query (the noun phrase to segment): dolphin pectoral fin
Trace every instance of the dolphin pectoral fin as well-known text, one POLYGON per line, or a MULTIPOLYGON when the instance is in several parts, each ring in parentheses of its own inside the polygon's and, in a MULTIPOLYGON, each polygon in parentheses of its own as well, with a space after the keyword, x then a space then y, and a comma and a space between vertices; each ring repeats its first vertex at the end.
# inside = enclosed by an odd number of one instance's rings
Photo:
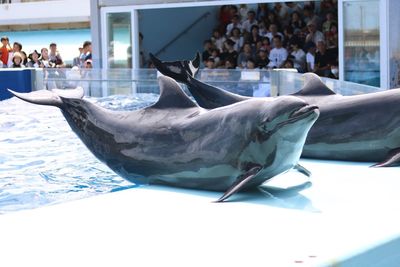
POLYGON ((225 201, 227 199, 231 196, 236 193, 248 183, 253 178, 257 175, 262 168, 261 166, 257 166, 250 169, 250 170, 239 176, 236 180, 231 186, 218 200, 214 201, 216 203, 225 201))
POLYGON ((312 171, 310 171, 301 165, 299 164, 297 164, 293 169, 303 174, 308 177, 310 177, 312 173, 310 172, 312 171))
POLYGON ((388 153, 388 157, 383 161, 373 165, 370 167, 391 167, 395 166, 400 165, 400 148, 397 148, 392 150, 388 153))

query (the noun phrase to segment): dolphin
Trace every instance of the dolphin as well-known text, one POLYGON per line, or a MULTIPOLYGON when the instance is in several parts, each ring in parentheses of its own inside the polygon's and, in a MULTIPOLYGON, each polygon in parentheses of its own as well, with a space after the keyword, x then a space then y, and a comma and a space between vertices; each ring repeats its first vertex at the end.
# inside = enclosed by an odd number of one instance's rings
POLYGON ((217 202, 223 201, 239 190, 257 187, 270 178, 296 167, 308 132, 319 115, 318 108, 294 96, 290 96, 268 100, 254 99, 211 110, 202 109, 186 95, 174 79, 164 76, 159 77, 160 95, 159 100, 151 106, 136 111, 110 111, 84 99, 82 87, 72 90, 44 90, 27 93, 18 93, 10 90, 16 97, 34 104, 55 106, 59 108, 72 129, 93 154, 120 176, 136 184, 160 184, 179 187, 226 192, 217 202))
MULTIPOLYGON (((303 149, 302 157, 310 158, 334 160, 372 162, 378 162, 372 167, 386 167, 400 165, 400 115, 400 88, 381 92, 350 96, 342 96, 329 89, 315 73, 304 73, 305 83, 303 88, 293 95, 319 107, 320 111, 320 117, 310 131, 303 149)), ((191 93, 199 105, 204 108, 212 109, 247 100, 252 98, 231 93, 224 90, 204 83, 194 78, 193 71, 189 72, 182 69, 179 75, 175 74, 176 80, 187 85, 191 93)), ((150 54, 151 59, 159 71, 165 75, 172 75, 172 70, 167 68, 172 62, 164 62, 150 54)))

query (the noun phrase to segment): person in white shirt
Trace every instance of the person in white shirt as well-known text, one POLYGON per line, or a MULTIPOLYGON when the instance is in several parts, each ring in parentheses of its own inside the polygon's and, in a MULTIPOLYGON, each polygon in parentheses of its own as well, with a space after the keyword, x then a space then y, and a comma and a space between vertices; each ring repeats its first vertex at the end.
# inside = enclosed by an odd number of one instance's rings
POLYGON ((309 72, 313 72, 315 68, 315 59, 316 47, 315 43, 311 42, 310 42, 305 45, 305 50, 307 51, 306 58, 306 71, 309 72))
POLYGON ((297 42, 293 42, 290 44, 291 50, 292 48, 291 56, 293 56, 292 60, 293 62, 294 68, 295 68, 301 73, 305 72, 306 68, 305 69, 306 61, 306 55, 304 51, 300 48, 300 44, 297 42))
POLYGON ((256 19, 256 14, 253 10, 249 10, 247 14, 247 20, 244 21, 242 25, 243 29, 243 31, 250 33, 251 29, 253 25, 258 25, 258 23, 256 19))
POLYGON ((315 43, 313 44, 317 44, 320 41, 325 41, 325 39, 324 34, 320 31, 317 30, 317 28, 316 24, 312 21, 311 21, 307 23, 307 28, 309 32, 306 37, 306 43, 311 41, 315 43))
POLYGON ((219 51, 220 52, 222 52, 223 48, 223 45, 226 40, 226 39, 223 35, 222 37, 218 29, 214 29, 213 34, 211 38, 211 40, 213 44, 219 51))
POLYGON ((280 68, 286 60, 288 56, 288 52, 282 45, 282 41, 280 36, 276 35, 273 39, 274 47, 270 52, 269 59, 270 61, 268 65, 269 68, 280 68))
POLYGON ((232 18, 231 23, 227 25, 226 30, 226 35, 229 36, 231 35, 231 32, 233 28, 239 28, 242 32, 242 24, 240 22, 240 17, 238 15, 234 15, 232 18))
POLYGON ((278 32, 278 28, 276 24, 272 23, 271 23, 269 27, 269 31, 266 35, 269 39, 271 44, 273 44, 273 38, 277 35, 281 36, 280 37, 283 42, 284 36, 282 33, 278 32))

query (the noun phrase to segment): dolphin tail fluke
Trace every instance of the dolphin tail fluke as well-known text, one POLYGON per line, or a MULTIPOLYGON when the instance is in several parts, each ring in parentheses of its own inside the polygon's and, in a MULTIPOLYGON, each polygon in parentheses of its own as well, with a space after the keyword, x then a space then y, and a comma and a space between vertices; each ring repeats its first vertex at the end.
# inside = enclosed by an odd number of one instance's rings
POLYGON ((172 78, 179 82, 187 84, 191 78, 195 76, 199 69, 200 63, 200 55, 198 52, 193 60, 171 61, 162 61, 155 56, 151 53, 149 53, 150 58, 157 70, 164 75, 172 78))
POLYGON ((390 151, 387 158, 383 161, 373 165, 370 167, 391 167, 400 165, 400 148, 398 148, 390 151))
POLYGON ((84 94, 83 88, 79 87, 78 88, 69 90, 61 90, 57 89, 49 90, 41 90, 35 91, 28 93, 21 93, 8 89, 8 91, 17 97, 27 102, 40 105, 47 105, 52 106, 61 107, 63 103, 62 98, 82 98, 84 94))
POLYGON ((231 196, 236 193, 244 187, 250 181, 257 175, 262 168, 261 166, 257 166, 250 169, 250 170, 239 176, 236 180, 231 186, 219 199, 215 201, 217 203, 222 202, 229 198, 231 196))

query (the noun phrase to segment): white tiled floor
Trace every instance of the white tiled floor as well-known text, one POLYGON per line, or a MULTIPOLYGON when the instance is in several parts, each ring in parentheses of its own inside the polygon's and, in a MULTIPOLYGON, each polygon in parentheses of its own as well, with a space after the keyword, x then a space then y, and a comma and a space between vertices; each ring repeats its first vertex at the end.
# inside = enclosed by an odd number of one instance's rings
MULTIPOLYGON (((400 254, 400 168, 369 168, 367 164, 354 164, 338 162, 302 160, 302 164, 314 173, 310 180, 312 185, 302 191, 269 189, 271 195, 259 192, 242 193, 235 196, 227 203, 217 204, 211 202, 219 197, 220 193, 187 190, 155 186, 141 187, 48 207, 12 213, 0 216, 0 266, 186 266, 307 266, 343 264, 342 266, 399 266, 400 254), (391 250, 384 248, 392 240, 391 250), (365 252, 377 247, 384 249, 365 252)), ((304 180, 299 173, 291 172, 272 180, 270 185, 285 187, 304 180)))

